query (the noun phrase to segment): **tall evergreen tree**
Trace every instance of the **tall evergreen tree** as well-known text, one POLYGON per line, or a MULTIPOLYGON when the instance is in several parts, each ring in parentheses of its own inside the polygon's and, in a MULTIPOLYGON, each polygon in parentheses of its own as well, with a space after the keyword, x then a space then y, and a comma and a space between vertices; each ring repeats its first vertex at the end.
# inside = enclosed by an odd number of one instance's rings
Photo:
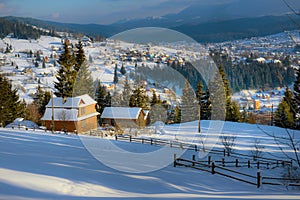
POLYGON ((93 98, 94 96, 94 88, 93 86, 94 84, 89 67, 87 64, 87 62, 85 62, 81 64, 81 65, 78 72, 77 73, 74 85, 73 91, 73 96, 77 96, 87 94, 93 98))
POLYGON ((57 91, 55 93, 56 96, 65 98, 66 97, 71 97, 73 93, 74 81, 74 69, 75 60, 74 56, 69 48, 68 42, 64 42, 63 49, 63 51, 59 58, 58 63, 60 64, 60 68, 56 76, 58 82, 54 82, 54 86, 57 91))
POLYGON ((226 104, 226 121, 230 121, 237 122, 239 121, 240 117, 239 107, 238 107, 237 103, 232 101, 231 96, 229 82, 227 78, 224 70, 223 69, 222 65, 220 63, 219 67, 218 67, 221 78, 223 80, 224 90, 225 88, 226 104))
POLYGON ((129 106, 132 107, 139 107, 145 109, 149 109, 149 106, 147 105, 148 97, 146 96, 145 89, 141 87, 139 87, 133 91, 133 93, 130 98, 129 102, 129 106))
POLYGON ((98 84, 96 95, 97 106, 97 110, 101 115, 103 111, 106 106, 106 92, 105 88, 101 83, 100 81, 98 84))
POLYGON ((47 105, 51 98, 51 96, 50 92, 46 91, 43 91, 39 85, 36 92, 36 98, 34 102, 34 104, 36 104, 38 108, 39 115, 42 116, 43 116, 46 109, 46 105, 47 105))
POLYGON ((115 66, 114 72, 114 76, 113 80, 114 84, 117 84, 119 80, 118 81, 117 68, 117 63, 115 66))
POLYGON ((293 95, 293 101, 291 107, 292 110, 294 114, 295 120, 295 125, 297 129, 300 127, 300 69, 299 67, 296 73, 296 80, 295 80, 293 88, 294 88, 293 95))
POLYGON ((194 92, 194 91, 190 85, 188 80, 187 80, 182 91, 181 102, 181 122, 187 122, 191 121, 198 120, 199 117, 198 106, 197 98, 194 92))
POLYGON ((78 72, 80 68, 84 65, 86 65, 86 58, 85 53, 83 47, 83 45, 81 41, 79 41, 77 45, 76 43, 76 46, 77 50, 75 54, 76 58, 76 62, 74 68, 75 71, 78 72))
POLYGON ((120 106, 128 107, 129 105, 130 98, 132 94, 132 91, 127 75, 124 83, 124 87, 121 95, 120 103, 119 107, 120 106))
POLYGON ((181 121, 181 110, 179 106, 178 105, 175 107, 174 114, 174 123, 180 123, 181 121))
POLYGON ((206 93, 203 93, 201 100, 201 119, 206 120, 210 120, 211 118, 211 112, 212 108, 211 101, 210 92, 208 88, 207 88, 205 92, 206 93))
POLYGON ((123 64, 123 62, 120 70, 120 72, 123 76, 124 75, 126 74, 126 70, 123 64))
POLYGON ((157 96, 155 91, 153 91, 152 96, 152 98, 150 102, 151 108, 149 113, 150 119, 150 123, 155 123, 153 122, 159 121, 166 122, 167 118, 167 111, 164 107, 160 98, 157 96))
POLYGON ((15 119, 19 117, 24 117, 26 104, 25 102, 20 100, 19 97, 17 93, 17 89, 13 89, 11 83, 4 76, 0 75, 0 83, 1 87, 0 94, 0 123, 4 126, 11 122, 15 119))
POLYGON ((292 102, 292 96, 293 94, 291 90, 287 87, 286 88, 285 95, 284 97, 278 106, 277 110, 276 110, 274 119, 275 123, 275 125, 280 127, 287 128, 294 128, 294 115, 291 102, 292 102))

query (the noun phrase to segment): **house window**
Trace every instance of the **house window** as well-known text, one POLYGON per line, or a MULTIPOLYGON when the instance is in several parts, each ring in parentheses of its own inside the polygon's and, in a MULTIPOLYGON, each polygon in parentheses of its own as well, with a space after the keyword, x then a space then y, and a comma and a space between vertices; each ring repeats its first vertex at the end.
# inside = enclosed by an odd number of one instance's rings
POLYGON ((82 128, 86 127, 86 120, 82 120, 81 124, 82 128))
POLYGON ((84 106, 82 109, 81 107, 81 115, 85 115, 86 111, 84 106))

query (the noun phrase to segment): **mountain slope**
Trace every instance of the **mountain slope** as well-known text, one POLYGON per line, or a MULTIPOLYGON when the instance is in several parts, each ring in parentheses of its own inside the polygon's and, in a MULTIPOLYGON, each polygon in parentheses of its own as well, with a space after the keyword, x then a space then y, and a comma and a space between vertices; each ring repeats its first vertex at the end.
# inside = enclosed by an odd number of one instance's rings
POLYGON ((62 31, 82 33, 92 36, 100 35, 106 37, 110 37, 120 32, 135 28, 146 27, 160 27, 169 28, 183 33, 191 37, 197 41, 205 43, 208 42, 219 42, 228 40, 239 39, 256 36, 263 36, 278 33, 287 30, 294 30, 299 28, 300 22, 300 17, 291 15, 285 15, 281 16, 267 16, 252 18, 243 18, 224 20, 217 20, 204 23, 199 23, 200 19, 192 19, 188 22, 174 19, 162 18, 156 19, 150 18, 130 21, 109 25, 87 24, 72 24, 38 20, 29 18, 6 17, 2 19, 14 22, 21 22, 34 25, 40 27, 50 29, 54 29, 57 31, 62 31), (299 22, 299 25, 295 23, 293 22, 299 22))

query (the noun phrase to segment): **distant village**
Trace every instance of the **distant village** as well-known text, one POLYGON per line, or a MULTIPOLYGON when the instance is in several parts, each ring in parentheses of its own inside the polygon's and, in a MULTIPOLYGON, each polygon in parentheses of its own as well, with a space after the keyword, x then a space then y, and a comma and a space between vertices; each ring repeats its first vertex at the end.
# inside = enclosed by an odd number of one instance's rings
MULTIPOLYGON (((197 60, 209 55, 209 49, 219 49, 222 53, 230 56, 233 63, 247 62, 249 58, 261 63, 281 63, 287 58, 294 61, 289 66, 296 69, 300 66, 298 58, 299 52, 293 48, 293 42, 285 32, 275 35, 214 44, 207 44, 191 46, 187 49, 185 43, 168 44, 161 46, 152 44, 144 45, 127 43, 110 39, 100 42, 93 42, 92 39, 86 36, 79 38, 83 43, 90 70, 94 81, 101 80, 107 91, 113 92, 120 92, 126 76, 118 75, 120 79, 118 84, 113 83, 115 66, 125 66, 127 74, 133 73, 137 66, 147 65, 152 66, 163 65, 167 65, 175 61, 184 67, 185 62, 197 60), (191 49, 198 49, 200 45, 205 51, 198 52, 191 49)), ((32 102, 36 97, 37 88, 39 87, 46 91, 53 91, 54 87, 53 83, 56 81, 57 66, 58 66, 57 60, 62 50, 62 43, 66 40, 72 45, 77 40, 71 37, 63 38, 44 36, 37 40, 19 40, 12 37, 12 35, 9 35, 0 42, 0 73, 6 76, 17 90, 20 97, 28 103, 32 102)), ((257 122, 272 125, 272 118, 274 113, 284 94, 284 88, 271 88, 267 91, 255 90, 243 90, 238 93, 233 94, 233 98, 238 104, 242 111, 254 113, 257 118, 257 122)), ((170 98, 171 90, 162 84, 159 87, 145 82, 145 87, 149 97, 154 90, 160 98, 172 104, 170 98)), ((181 97, 177 96, 177 102, 181 97)))

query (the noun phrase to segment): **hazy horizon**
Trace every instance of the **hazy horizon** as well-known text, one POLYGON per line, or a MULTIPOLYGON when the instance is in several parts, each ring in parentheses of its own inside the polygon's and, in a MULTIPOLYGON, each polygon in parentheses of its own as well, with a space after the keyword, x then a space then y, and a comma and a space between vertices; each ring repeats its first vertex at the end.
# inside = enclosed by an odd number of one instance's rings
MULTIPOLYGON (((149 17, 159 17, 171 14, 178 13, 191 6, 207 8, 213 8, 218 5, 224 6, 224 9, 227 9, 227 15, 238 16, 242 17, 243 16, 275 14, 282 14, 290 11, 282 0, 262 0, 258 1, 238 0, 216 0, 212 1, 208 0, 153 0, 149 1, 129 0, 91 0, 87 1, 75 0, 42 0, 28 0, 24 1, 14 0, 0 0, 0 16, 8 16, 27 17, 58 22, 88 24, 92 23, 99 24, 110 24, 121 20, 130 19, 139 19, 149 17), (240 13, 236 14, 235 10, 240 13)), ((300 10, 300 1, 296 0, 286 0, 296 11, 300 10)))

